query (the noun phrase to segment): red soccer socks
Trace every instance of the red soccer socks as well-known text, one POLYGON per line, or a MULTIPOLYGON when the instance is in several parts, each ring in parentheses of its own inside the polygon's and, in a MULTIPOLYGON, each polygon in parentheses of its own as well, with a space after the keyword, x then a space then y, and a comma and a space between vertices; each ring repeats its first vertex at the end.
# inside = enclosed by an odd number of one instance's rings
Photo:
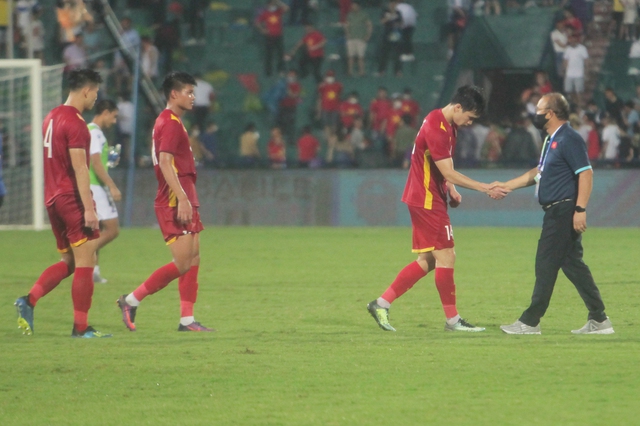
POLYGON ((435 270, 435 283, 440 296, 441 301, 446 318, 455 318, 458 314, 456 306, 456 299, 454 277, 454 268, 437 268, 435 270))
POLYGON ((91 306, 93 292, 94 288, 93 279, 93 267, 76 267, 72 285, 72 297, 74 309, 74 327, 77 332, 82 332, 87 329, 88 323, 87 324, 88 312, 91 306))
POLYGON ((72 271, 70 271, 68 266, 65 262, 61 261, 52 265, 44 271, 35 283, 29 293, 29 304, 33 307, 35 307, 38 300, 50 292, 65 278, 71 275, 72 271))
POLYGON ((414 286, 413 285, 427 274, 417 262, 412 262, 399 272, 396 278, 386 291, 382 294, 381 298, 390 303, 401 296, 414 286))
POLYGON ((199 266, 193 266, 186 273, 179 278, 179 288, 181 311, 181 318, 189 317, 193 317, 193 307, 196 301, 198 289, 198 278, 199 266))
POLYGON ((133 296, 139 301, 143 300, 148 295, 153 294, 167 286, 172 281, 180 276, 180 273, 176 265, 172 261, 153 272, 150 277, 133 292, 133 296))

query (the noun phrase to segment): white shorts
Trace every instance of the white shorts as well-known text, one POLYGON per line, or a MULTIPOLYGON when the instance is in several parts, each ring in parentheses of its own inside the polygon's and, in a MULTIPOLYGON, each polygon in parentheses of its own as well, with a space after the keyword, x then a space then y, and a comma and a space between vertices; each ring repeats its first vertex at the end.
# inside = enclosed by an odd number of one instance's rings
POLYGON ((564 90, 566 94, 575 93, 584 93, 584 78, 565 77, 564 84, 564 90))
POLYGON ((100 221, 118 218, 118 213, 117 208, 110 193, 106 189, 99 185, 95 185, 91 184, 90 188, 93 194, 93 199, 95 203, 96 207, 97 216, 100 221))
POLYGON ((348 57, 353 57, 364 58, 367 44, 364 40, 356 39, 349 39, 346 43, 348 57))

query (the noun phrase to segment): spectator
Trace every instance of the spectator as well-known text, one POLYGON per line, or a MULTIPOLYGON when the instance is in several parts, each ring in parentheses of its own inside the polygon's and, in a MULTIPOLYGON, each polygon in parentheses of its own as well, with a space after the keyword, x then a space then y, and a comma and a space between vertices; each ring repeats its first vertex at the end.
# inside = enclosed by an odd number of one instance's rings
POLYGON ((348 136, 350 142, 356 152, 360 152, 367 148, 368 142, 365 136, 364 129, 364 122, 361 117, 357 117, 354 121, 353 126, 348 136))
POLYGON ((130 143, 133 131, 135 116, 135 108, 133 103, 130 99, 130 94, 127 92, 122 92, 118 99, 117 105, 118 109, 118 117, 116 131, 119 142, 121 145, 121 164, 128 164, 130 156, 130 143))
POLYGON ((205 165, 208 166, 214 167, 219 165, 218 154, 218 127, 215 121, 210 120, 206 127, 206 131, 201 135, 200 140, 205 149, 211 154, 211 158, 205 158, 205 165))
POLYGON ((579 40, 581 39, 583 31, 583 25, 581 20, 576 17, 571 7, 565 7, 564 10, 564 18, 565 16, 564 25, 571 31, 571 35, 575 37, 579 40))
POLYGON ((101 34, 96 30, 94 22, 90 22, 84 27, 83 31, 85 48, 88 55, 92 55, 99 52, 103 50, 103 42, 101 34))
POLYGON ((40 60, 44 66, 44 55, 43 55, 45 35, 45 28, 40 18, 42 13, 42 8, 37 4, 33 6, 31 19, 29 23, 31 36, 31 46, 29 47, 28 39, 24 47, 28 58, 29 54, 30 49, 34 58, 40 59, 40 60))
POLYGON ((206 126, 208 115, 211 109, 211 105, 215 98, 215 91, 212 85, 203 79, 201 73, 195 73, 194 77, 197 84, 194 89, 194 95, 195 97, 193 109, 195 123, 201 128, 205 128, 206 126))
POLYGON ((531 118, 535 117, 537 109, 537 104, 539 101, 541 97, 541 95, 540 95, 534 91, 530 91, 530 95, 527 100, 525 106, 526 112, 531 118))
POLYGON ((309 66, 317 84, 322 81, 321 69, 324 56, 324 47, 326 43, 326 37, 310 23, 305 23, 305 35, 298 42, 287 56, 286 59, 291 59, 298 49, 304 45, 306 47, 301 54, 299 64, 300 70, 299 74, 301 78, 305 78, 309 73, 309 66))
POLYGON ((589 131, 587 141, 587 146, 588 156, 591 161, 599 160, 600 154, 601 144, 596 122, 593 114, 588 113, 584 115, 583 120, 588 127, 589 125, 589 131))
POLYGON ((402 101, 399 96, 395 95, 393 101, 391 110, 387 116, 383 125, 385 132, 385 151, 391 158, 393 155, 393 141, 396 132, 402 120, 404 113, 402 109, 402 101))
POLYGON ((75 38, 73 43, 66 46, 63 52, 63 59, 66 65, 65 68, 65 72, 80 68, 87 68, 87 57, 86 52, 84 47, 83 34, 78 34, 75 38))
POLYGON ((266 76, 272 76, 272 64, 275 57, 277 73, 284 71, 284 52, 283 29, 283 14, 288 10, 288 6, 283 3, 279 0, 270 0, 266 9, 259 14, 255 22, 256 27, 264 34, 265 41, 264 71, 266 76))
POLYGON ((535 127, 530 116, 524 117, 524 126, 531 136, 533 141, 536 148, 536 155, 540 154, 543 142, 540 130, 535 127))
POLYGON ((412 88, 406 87, 403 92, 402 99, 402 108, 403 114, 408 114, 411 118, 411 126, 415 127, 418 121, 420 111, 420 107, 417 101, 412 98, 412 88))
POLYGON ((14 2, 14 10, 16 17, 16 25, 18 29, 22 39, 26 41, 29 36, 30 26, 31 20, 33 7, 37 5, 37 1, 33 0, 18 0, 14 2))
POLYGON ((121 20, 121 23, 122 30, 120 34, 123 42, 123 50, 126 51, 124 56, 121 50, 116 51, 114 58, 114 65, 113 67, 115 76, 116 88, 117 92, 122 92, 124 90, 131 91, 132 75, 130 71, 129 66, 125 60, 125 56, 132 58, 136 56, 136 52, 140 45, 140 38, 139 34, 135 28, 133 28, 132 21, 130 18, 126 17, 121 20))
POLYGON ((348 73, 351 77, 354 73, 354 62, 357 57, 359 69, 359 75, 364 77, 365 71, 365 67, 364 62, 367 44, 372 34, 373 26, 368 14, 363 10, 358 2, 354 1, 351 5, 351 10, 347 16, 346 22, 344 26, 346 39, 346 47, 348 58, 348 73))
POLYGON ((571 113, 568 120, 570 125, 582 138, 585 143, 586 143, 588 136, 589 129, 585 126, 583 126, 582 122, 578 114, 574 113, 571 113))
POLYGON ((140 68, 143 74, 155 82, 158 76, 158 72, 159 52, 156 46, 152 42, 151 38, 148 36, 143 36, 141 39, 141 49, 140 68))
POLYGON ((372 136, 373 140, 382 144, 384 139, 384 124, 393 107, 392 102, 389 98, 387 89, 384 87, 379 87, 376 96, 371 102, 369 108, 369 121, 372 131, 372 136))
POLYGON ((240 137, 240 146, 239 153, 240 165, 246 167, 254 167, 259 163, 261 156, 258 146, 259 134, 254 123, 249 123, 245 128, 245 130, 240 137))
POLYGON ((173 67, 173 61, 174 51, 181 49, 181 18, 183 9, 180 3, 176 2, 172 2, 168 8, 169 13, 167 16, 167 20, 161 23, 155 35, 155 45, 158 49, 160 53, 160 63, 166 74, 172 71, 173 67))
POLYGON ((456 6, 451 9, 450 19, 443 30, 446 34, 448 49, 448 53, 447 55, 449 59, 452 57, 459 41, 466 27, 468 19, 467 17, 467 13, 463 7, 456 6))
POLYGON ((295 135, 297 108, 301 100, 301 94, 302 88, 297 79, 297 74, 295 70, 290 70, 287 74, 287 79, 286 94, 280 101, 278 113, 276 120, 277 125, 279 126, 286 139, 289 143, 293 143, 295 135))
POLYGON ((618 159, 618 151, 621 140, 620 141, 621 133, 619 127, 615 119, 610 114, 606 113, 602 119, 603 126, 602 135, 602 147, 600 157, 602 159, 612 161, 618 159))
POLYGON ((616 93, 611 87, 607 87, 604 92, 605 98, 605 110, 614 121, 619 125, 624 125, 624 121, 623 119, 622 112, 624 105, 623 101, 619 99, 616 93))
POLYGON ((624 103, 623 114, 623 119, 625 126, 626 133, 632 138, 637 133, 638 125, 640 121, 640 116, 636 108, 636 104, 632 101, 628 101, 624 103))
POLYGON ((335 74, 333 70, 328 70, 325 75, 324 81, 318 86, 318 98, 316 110, 317 112, 317 119, 321 120, 325 131, 325 137, 328 141, 330 134, 336 132, 339 121, 340 98, 343 88, 342 84, 335 79, 335 74))
POLYGON ((474 134, 474 138, 476 142, 476 150, 474 154, 474 161, 480 160, 481 156, 481 152, 484 145, 487 137, 490 131, 490 129, 484 119, 480 118, 479 120, 474 120, 471 129, 474 134))
POLYGON ((340 23, 344 24, 346 22, 347 16, 351 9, 352 1, 353 0, 338 0, 339 12, 339 17, 340 23))
POLYGON ((405 1, 401 1, 396 5, 396 10, 400 13, 402 21, 401 26, 401 36, 400 57, 401 61, 411 61, 415 60, 413 48, 413 36, 415 29, 418 14, 411 4, 405 1))
POLYGON ((102 79, 102 83, 100 85, 100 89, 98 93, 98 100, 100 100, 107 96, 109 88, 109 78, 111 74, 111 70, 107 67, 105 59, 99 58, 92 64, 91 68, 95 71, 99 73, 102 79))
POLYGON ((612 20, 614 35, 622 40, 623 28, 624 6, 621 0, 613 0, 612 14, 613 22, 612 20))
MULTIPOLYGON (((602 124, 601 123, 601 118, 602 114, 597 104, 594 100, 590 100, 587 104, 586 114, 592 114, 594 122, 598 125, 602 124)), ((605 95, 606 97, 606 93, 605 91, 605 95)))
POLYGON ((502 149, 501 160, 504 164, 514 166, 531 167, 537 163, 537 151, 532 137, 525 127, 524 118, 520 118, 516 122, 514 127, 507 135, 502 149))
POLYGON ((272 128, 271 133, 271 138, 268 143, 267 148, 268 152, 268 156, 270 163, 270 167, 276 169, 281 169, 286 168, 286 145, 280 128, 276 126, 272 128))
POLYGON ((638 8, 638 0, 619 0, 622 2, 624 10, 623 15, 623 24, 621 27, 620 39, 636 41, 636 33, 635 28, 637 16, 638 8))
POLYGON ((392 143, 394 155, 393 154, 394 163, 397 162, 404 169, 409 169, 411 154, 417 133, 415 129, 411 124, 413 118, 408 114, 402 115, 400 124, 393 138, 393 142, 392 143))
POLYGON ((584 91, 585 69, 585 62, 589 57, 586 47, 579 43, 579 38, 573 34, 570 38, 569 44, 564 53, 564 66, 565 70, 564 85, 565 93, 573 98, 573 103, 579 108, 581 108, 582 94, 584 91))
POLYGON ((86 8, 83 0, 63 0, 56 2, 56 7, 57 19, 60 26, 60 40, 63 46, 65 46, 70 43, 74 42, 76 35, 80 33, 82 24, 93 22, 93 18, 86 8))
POLYGON ((564 53, 568 45, 568 38, 566 34, 564 22, 565 21, 559 20, 555 24, 555 29, 551 32, 550 36, 555 55, 555 62, 557 75, 560 77, 564 76, 564 53))
POLYGON ((309 20, 308 16, 310 7, 309 0, 291 0, 291 9, 289 17, 289 25, 306 24, 309 20))
POLYGON ((303 127, 303 132, 297 143, 298 151, 298 166, 304 168, 311 167, 317 159, 320 147, 320 143, 316 137, 312 134, 310 124, 303 127))
POLYGON ((490 15, 492 14, 497 15, 501 15, 501 5, 499 0, 485 0, 484 3, 484 14, 486 15, 490 15))
POLYGON ((339 113, 340 111, 340 121, 342 126, 345 130, 350 131, 353 125, 354 121, 358 118, 362 118, 363 114, 362 106, 360 106, 358 96, 359 98, 358 92, 352 91, 349 95, 347 99, 340 104, 339 113))
POLYGON ((190 0, 188 9, 187 22, 189 22, 190 38, 185 44, 187 45, 204 44, 206 32, 205 14, 211 0, 190 0))
POLYGON ((328 139, 328 143, 327 158, 326 156, 327 163, 340 168, 348 167, 352 167, 354 163, 354 149, 348 138, 343 131, 336 133, 332 133, 328 139))
POLYGON ((189 137, 189 141, 195 162, 196 167, 203 165, 205 161, 210 161, 214 158, 212 153, 208 151, 202 143, 200 139, 200 130, 198 125, 193 125, 190 132, 189 137))
POLYGON ((541 96, 552 92, 553 88, 546 72, 542 71, 537 71, 535 74, 535 84, 534 91, 541 96))
POLYGON ((496 124, 491 124, 487 135, 481 149, 480 158, 489 163, 495 163, 499 161, 502 154, 502 144, 505 139, 505 132, 496 124))
POLYGON ((380 46, 378 71, 377 75, 381 76, 385 74, 390 57, 393 64, 394 73, 399 77, 402 73, 402 65, 400 61, 401 45, 402 36, 401 31, 402 19, 400 13, 396 10, 397 0, 391 0, 382 14, 381 23, 383 27, 382 41, 380 46))

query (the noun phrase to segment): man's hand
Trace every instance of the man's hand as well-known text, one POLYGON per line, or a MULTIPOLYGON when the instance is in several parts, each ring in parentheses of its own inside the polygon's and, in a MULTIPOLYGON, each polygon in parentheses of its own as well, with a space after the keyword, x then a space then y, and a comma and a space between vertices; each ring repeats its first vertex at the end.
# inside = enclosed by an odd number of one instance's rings
POLYGON ((449 202, 449 206, 453 208, 457 208, 461 203, 462 196, 458 192, 455 188, 451 187, 449 191, 449 195, 450 197, 449 202))
POLYGON ((84 218, 85 224, 83 225, 87 228, 95 229, 99 229, 99 220, 96 213, 94 209, 92 208, 93 209, 86 210, 84 214, 84 218))
POLYGON ((177 213, 177 218, 181 223, 186 224, 191 223, 193 216, 193 211, 192 206, 187 197, 182 200, 178 200, 177 213))
POLYGON ((485 184, 486 191, 484 192, 488 195, 493 199, 498 200, 503 199, 507 194, 512 191, 507 187, 505 183, 499 182, 497 181, 490 184, 485 184))
POLYGON ((578 233, 580 234, 586 232, 587 227, 586 216, 586 212, 575 212, 573 218, 573 222, 574 230, 578 233))
POLYGON ((108 188, 112 197, 114 201, 120 201, 122 197, 122 195, 119 189, 114 185, 108 188))

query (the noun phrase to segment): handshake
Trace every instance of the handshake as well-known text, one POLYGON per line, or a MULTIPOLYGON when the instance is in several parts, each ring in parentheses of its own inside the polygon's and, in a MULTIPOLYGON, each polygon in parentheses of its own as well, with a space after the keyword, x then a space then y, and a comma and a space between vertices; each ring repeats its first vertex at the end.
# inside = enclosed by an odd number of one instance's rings
POLYGON ((495 200, 499 200, 505 198, 512 190, 508 187, 506 183, 497 181, 489 184, 482 184, 482 192, 486 193, 490 197, 495 200))

